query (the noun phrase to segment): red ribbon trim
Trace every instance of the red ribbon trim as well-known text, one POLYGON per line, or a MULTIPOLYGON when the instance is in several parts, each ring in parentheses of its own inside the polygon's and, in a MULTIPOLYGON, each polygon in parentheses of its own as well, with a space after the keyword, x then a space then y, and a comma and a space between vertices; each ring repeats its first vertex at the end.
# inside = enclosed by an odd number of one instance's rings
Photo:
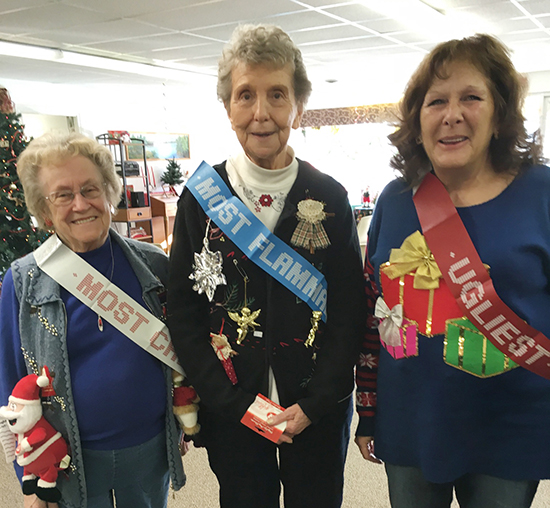
POLYGON ((478 254, 446 189, 436 176, 430 173, 426 176, 415 194, 413 199, 426 241, 436 260, 445 280, 459 307, 470 320, 496 348, 520 365, 546 379, 550 379, 550 340, 515 314, 498 296, 494 288, 493 283, 478 254))

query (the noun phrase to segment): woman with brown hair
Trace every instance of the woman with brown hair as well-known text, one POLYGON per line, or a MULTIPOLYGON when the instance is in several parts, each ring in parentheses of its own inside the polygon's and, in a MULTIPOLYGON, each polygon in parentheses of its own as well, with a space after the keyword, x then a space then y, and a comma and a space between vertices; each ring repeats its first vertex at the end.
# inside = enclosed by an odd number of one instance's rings
POLYGON ((370 283, 372 324, 357 371, 359 424, 356 441, 365 459, 376 461, 374 454, 385 462, 393 508, 449 507, 454 491, 462 508, 530 507, 540 479, 550 477, 550 374, 548 366, 550 323, 547 310, 550 304, 550 170, 541 164, 540 144, 528 140, 521 111, 526 84, 511 63, 507 49, 492 36, 478 35, 440 44, 427 56, 408 84, 401 106, 401 122, 390 138, 398 151, 391 164, 404 176, 388 185, 378 200, 370 229, 366 269, 370 283))

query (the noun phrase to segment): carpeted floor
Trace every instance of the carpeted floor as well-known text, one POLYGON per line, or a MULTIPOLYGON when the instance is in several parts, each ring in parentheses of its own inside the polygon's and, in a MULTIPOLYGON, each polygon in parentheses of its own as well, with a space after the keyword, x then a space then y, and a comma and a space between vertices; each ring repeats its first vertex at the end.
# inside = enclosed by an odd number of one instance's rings
MULTIPOLYGON (((383 466, 378 466, 367 462, 362 459, 355 444, 351 443, 348 455, 346 470, 346 481, 343 508, 389 508, 389 503, 383 466)), ((188 480, 186 486, 177 493, 170 492, 168 508, 213 508, 218 507, 218 492, 216 479, 209 469, 205 450, 193 448, 183 459, 188 480)), ((4 463, 2 458, 0 466, 0 508, 22 508, 23 502, 19 485, 15 477, 12 466, 4 463)), ((531 508, 550 508, 550 481, 543 481, 540 486, 531 508)), ((459 505, 453 502, 453 508, 459 505)), ((351 428, 356 428, 354 423, 351 428)))

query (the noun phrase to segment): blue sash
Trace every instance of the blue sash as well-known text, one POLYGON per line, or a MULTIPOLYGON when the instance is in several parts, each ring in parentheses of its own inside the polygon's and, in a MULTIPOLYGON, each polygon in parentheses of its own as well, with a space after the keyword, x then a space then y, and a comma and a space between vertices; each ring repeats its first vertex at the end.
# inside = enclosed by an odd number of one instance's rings
POLYGON ((322 311, 322 319, 326 322, 327 283, 324 276, 304 258, 270 231, 244 204, 239 198, 233 195, 219 174, 209 165, 203 161, 186 184, 188 188, 205 212, 240 249, 252 261, 309 305, 313 311, 322 311))

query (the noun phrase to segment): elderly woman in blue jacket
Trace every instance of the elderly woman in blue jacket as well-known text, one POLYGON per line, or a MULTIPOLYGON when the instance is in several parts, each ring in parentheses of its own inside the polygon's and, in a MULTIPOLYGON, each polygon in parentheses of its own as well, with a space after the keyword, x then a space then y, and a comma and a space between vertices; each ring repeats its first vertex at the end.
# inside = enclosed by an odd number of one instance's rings
MULTIPOLYGON (((41 227, 56 232, 46 243, 55 242, 64 249, 65 272, 72 273, 72 263, 81 264, 93 274, 106 278, 107 296, 98 307, 91 308, 80 299, 77 291, 46 272, 37 260, 43 259, 45 245, 14 263, 5 275, 0 303, 0 399, 4 404, 18 380, 47 366, 54 375, 53 387, 57 394, 43 412, 46 418, 68 441, 72 463, 56 484, 62 495, 59 506, 70 508, 91 508, 111 505, 114 499, 118 506, 153 508, 166 506, 170 478, 174 489, 179 489, 185 482, 178 446, 179 433, 172 413, 171 370, 119 330, 116 321, 98 310, 112 307, 115 295, 129 302, 113 310, 119 321, 132 322, 138 339, 146 321, 162 320, 168 264, 165 254, 157 247, 122 237, 110 228, 111 216, 120 197, 121 187, 109 149, 82 135, 46 135, 32 141, 19 158, 18 171, 29 209, 41 227)), ((49 506, 26 488, 25 506, 49 506)), ((87 289, 89 296, 100 287, 91 283, 87 289)))

